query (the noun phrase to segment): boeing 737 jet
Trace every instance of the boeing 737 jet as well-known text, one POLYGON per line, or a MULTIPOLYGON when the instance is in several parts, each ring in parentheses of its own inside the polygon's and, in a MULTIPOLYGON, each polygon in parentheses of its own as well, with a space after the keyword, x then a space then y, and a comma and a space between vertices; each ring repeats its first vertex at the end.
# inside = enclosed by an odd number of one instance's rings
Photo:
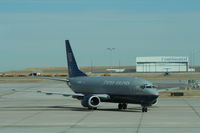
POLYGON ((169 90, 178 89, 176 88, 171 88, 159 90, 157 90, 155 86, 153 86, 152 82, 145 80, 141 78, 131 77, 115 77, 111 76, 107 77, 99 76, 89 76, 87 75, 78 68, 73 52, 70 45, 69 40, 65 40, 66 45, 66 49, 68 68, 68 78, 64 79, 49 78, 56 80, 66 82, 69 87, 71 88, 74 93, 47 92, 41 91, 37 91, 37 92, 46 94, 51 95, 53 94, 67 96, 71 96, 76 99, 80 100, 83 107, 86 107, 91 110, 93 109, 97 109, 101 103, 102 102, 106 102, 117 103, 118 105, 118 109, 120 110, 127 109, 127 105, 130 104, 138 104, 142 106, 142 112, 147 112, 148 110, 147 108, 152 105, 156 103, 159 96, 159 92, 167 91, 169 90))

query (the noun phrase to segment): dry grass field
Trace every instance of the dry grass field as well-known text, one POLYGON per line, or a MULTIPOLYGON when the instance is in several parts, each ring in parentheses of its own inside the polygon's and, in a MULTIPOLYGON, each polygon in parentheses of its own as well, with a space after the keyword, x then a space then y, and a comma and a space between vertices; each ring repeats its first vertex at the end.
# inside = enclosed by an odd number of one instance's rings
MULTIPOLYGON (((138 77, 143 78, 149 80, 200 80, 200 72, 187 72, 175 73, 171 73, 167 76, 164 75, 164 73, 110 73, 106 72, 106 69, 110 68, 107 66, 99 66, 97 67, 92 67, 94 68, 86 67, 81 67, 81 69, 89 75, 92 76, 123 76, 134 77, 138 77), (93 72, 90 71, 92 68, 93 72)), ((16 71, 10 71, 2 74, 2 75, 4 74, 4 77, 27 77, 29 73, 36 72, 42 73, 41 74, 41 76, 46 76, 53 77, 51 76, 62 77, 67 77, 67 71, 66 67, 50 67, 46 68, 30 68, 22 70, 16 71)), ((135 69, 135 67, 131 66, 121 66, 121 68, 130 69, 135 69)), ((113 68, 117 68, 119 67, 115 67, 113 68)))

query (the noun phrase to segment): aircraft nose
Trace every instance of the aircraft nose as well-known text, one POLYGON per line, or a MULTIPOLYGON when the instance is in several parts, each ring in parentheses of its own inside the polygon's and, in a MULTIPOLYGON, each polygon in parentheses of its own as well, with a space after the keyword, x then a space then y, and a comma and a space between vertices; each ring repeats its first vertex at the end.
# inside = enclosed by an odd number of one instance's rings
POLYGON ((149 90, 149 93, 152 95, 159 96, 159 93, 156 88, 154 89, 149 90))
POLYGON ((158 93, 157 89, 155 89, 154 94, 155 95, 159 95, 159 91, 158 93))

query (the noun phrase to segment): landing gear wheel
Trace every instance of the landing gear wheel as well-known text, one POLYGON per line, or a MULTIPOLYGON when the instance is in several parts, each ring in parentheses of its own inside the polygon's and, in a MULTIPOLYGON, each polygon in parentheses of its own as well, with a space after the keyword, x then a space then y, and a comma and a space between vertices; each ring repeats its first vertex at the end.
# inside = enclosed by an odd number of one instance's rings
POLYGON ((127 109, 127 104, 125 103, 123 103, 122 106, 123 109, 127 109))
POLYGON ((148 111, 147 107, 142 107, 142 112, 147 112, 148 111))
POLYGON ((126 109, 127 109, 127 103, 120 103, 119 102, 118 107, 119 110, 126 109))
POLYGON ((120 102, 118 105, 118 109, 120 110, 124 107, 123 106, 120 102))

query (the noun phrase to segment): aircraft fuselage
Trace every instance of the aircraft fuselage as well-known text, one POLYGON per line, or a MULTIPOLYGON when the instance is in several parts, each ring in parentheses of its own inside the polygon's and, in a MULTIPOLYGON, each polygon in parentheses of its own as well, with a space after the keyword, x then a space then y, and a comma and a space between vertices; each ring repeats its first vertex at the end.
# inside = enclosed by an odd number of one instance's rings
POLYGON ((138 78, 124 77, 88 77, 82 76, 84 77, 79 77, 69 78, 70 84, 70 88, 76 93, 81 93, 85 95, 96 94, 105 94, 109 95, 110 99, 101 99, 102 102, 126 103, 131 103, 147 105, 151 104, 156 101, 159 95, 158 94, 157 89, 153 87, 152 83, 143 79, 138 78))

